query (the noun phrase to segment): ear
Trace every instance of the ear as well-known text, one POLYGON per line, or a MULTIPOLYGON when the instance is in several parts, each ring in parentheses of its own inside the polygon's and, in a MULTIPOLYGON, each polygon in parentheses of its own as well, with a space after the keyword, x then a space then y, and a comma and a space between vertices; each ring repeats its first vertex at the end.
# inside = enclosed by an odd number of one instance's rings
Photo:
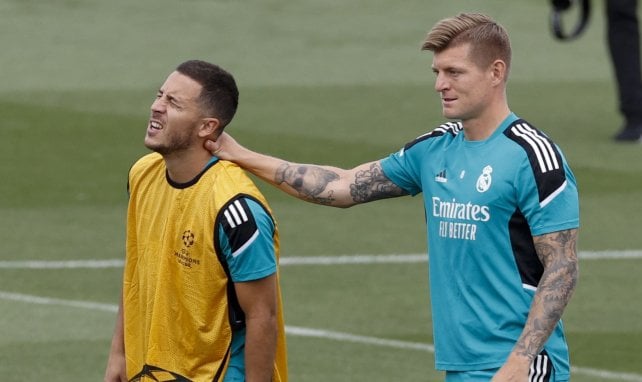
POLYGON ((503 60, 497 59, 491 65, 490 69, 490 73, 492 80, 493 85, 497 85, 501 84, 505 82, 507 73, 506 72, 506 64, 503 60))
POLYGON ((198 132, 199 137, 204 138, 212 139, 214 140, 222 133, 222 129, 221 124, 219 119, 215 118, 204 118, 198 132))

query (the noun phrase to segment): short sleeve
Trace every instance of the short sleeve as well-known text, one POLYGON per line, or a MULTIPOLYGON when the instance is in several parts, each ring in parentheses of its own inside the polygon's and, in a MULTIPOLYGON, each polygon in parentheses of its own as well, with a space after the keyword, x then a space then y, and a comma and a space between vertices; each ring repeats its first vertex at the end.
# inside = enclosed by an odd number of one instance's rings
POLYGON ((275 224, 270 214, 261 204, 246 196, 239 196, 231 201, 219 212, 220 216, 218 230, 219 246, 227 262, 231 277, 234 282, 240 282, 257 280, 268 276, 277 272, 277 264, 274 240, 275 224))
POLYGON ((533 166, 532 161, 525 161, 521 171, 517 174, 516 187, 519 207, 528 221, 533 236, 535 236, 567 229, 577 228, 579 224, 579 201, 575 177, 560 153, 560 171, 550 171, 542 172, 539 167, 533 166))
POLYGON ((401 149, 401 150, 388 156, 380 161, 382 169, 386 177, 409 194, 414 196, 421 192, 421 183, 419 171, 414 164, 409 155, 406 155, 405 149, 401 149))
POLYGON ((437 157, 437 150, 452 141, 462 129, 461 122, 446 122, 433 130, 416 138, 412 141, 406 144, 403 148, 380 161, 384 174, 394 183, 405 191, 414 196, 423 191, 422 180, 422 170, 431 160, 430 156, 437 157))

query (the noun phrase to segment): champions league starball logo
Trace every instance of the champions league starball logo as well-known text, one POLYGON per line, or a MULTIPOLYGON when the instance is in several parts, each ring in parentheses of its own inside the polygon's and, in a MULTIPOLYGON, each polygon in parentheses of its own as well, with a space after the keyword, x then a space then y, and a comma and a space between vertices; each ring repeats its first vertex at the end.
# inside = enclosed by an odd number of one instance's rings
POLYGON ((199 258, 192 257, 189 248, 195 244, 195 235, 191 230, 187 230, 182 233, 181 239, 184 247, 179 250, 173 252, 173 254, 176 259, 178 263, 186 268, 192 268, 201 264, 199 258))
POLYGON ((189 247, 193 245, 194 243, 194 234, 189 230, 187 230, 183 233, 182 238, 183 242, 185 246, 185 247, 189 247))

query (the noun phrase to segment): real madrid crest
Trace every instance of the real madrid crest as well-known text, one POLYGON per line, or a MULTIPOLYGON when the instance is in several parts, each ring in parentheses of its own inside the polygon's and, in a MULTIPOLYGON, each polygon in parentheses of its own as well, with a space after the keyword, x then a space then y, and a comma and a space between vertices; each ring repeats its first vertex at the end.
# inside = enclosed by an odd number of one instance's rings
POLYGON ((491 166, 489 165, 488 165, 483 168, 482 173, 477 180, 476 184, 476 188, 478 192, 482 193, 487 191, 490 187, 492 182, 492 179, 491 174, 493 170, 491 166))

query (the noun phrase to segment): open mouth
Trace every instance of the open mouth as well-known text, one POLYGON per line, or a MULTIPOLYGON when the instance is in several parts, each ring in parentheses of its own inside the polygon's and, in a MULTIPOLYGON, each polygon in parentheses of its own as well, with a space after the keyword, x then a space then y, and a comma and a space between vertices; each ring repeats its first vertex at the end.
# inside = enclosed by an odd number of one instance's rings
POLYGON ((162 124, 160 122, 151 120, 149 123, 149 127, 152 129, 157 130, 161 130, 162 128, 162 124))

